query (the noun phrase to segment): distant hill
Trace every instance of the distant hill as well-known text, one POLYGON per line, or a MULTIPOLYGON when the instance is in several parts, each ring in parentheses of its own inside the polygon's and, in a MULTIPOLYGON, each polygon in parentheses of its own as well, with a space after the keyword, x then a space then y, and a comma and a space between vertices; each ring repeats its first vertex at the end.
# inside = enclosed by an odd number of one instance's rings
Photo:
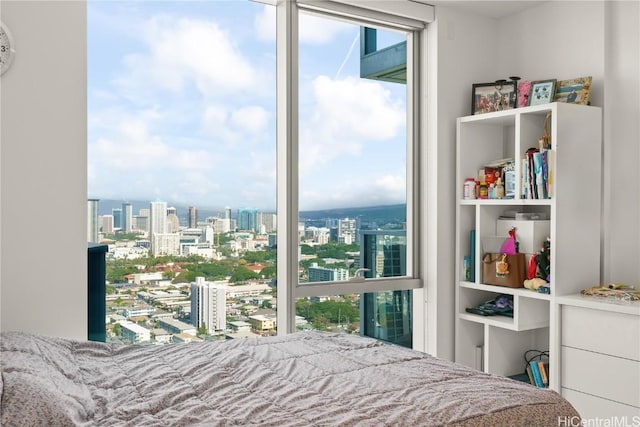
MULTIPOLYGON (((305 211, 300 212, 300 217, 301 221, 318 221, 333 218, 344 219, 342 218, 360 219, 366 223, 374 222, 380 224, 397 223, 406 221, 406 204, 348 208, 337 208, 321 210, 305 211)), ((112 209, 121 208, 125 201, 119 200, 99 199, 99 215, 112 214, 112 209)), ((208 217, 215 216, 222 216, 224 213, 224 208, 200 208, 196 206, 198 209, 198 216, 199 220, 203 220, 208 217)), ((176 207, 181 224, 187 221, 189 206, 167 202, 167 207, 176 207)), ((137 215, 142 208, 149 209, 149 201, 139 201, 131 200, 126 202, 132 203, 132 210, 134 215, 137 215)), ((237 214, 237 208, 232 208, 232 218, 235 218, 237 214)))
POLYGON ((394 222, 401 222, 406 221, 406 204, 397 204, 395 205, 373 206, 367 207, 345 208, 340 208, 300 212, 301 220, 318 220, 332 218, 349 218, 354 219, 359 218, 365 222, 376 222, 380 224, 384 224, 394 222))

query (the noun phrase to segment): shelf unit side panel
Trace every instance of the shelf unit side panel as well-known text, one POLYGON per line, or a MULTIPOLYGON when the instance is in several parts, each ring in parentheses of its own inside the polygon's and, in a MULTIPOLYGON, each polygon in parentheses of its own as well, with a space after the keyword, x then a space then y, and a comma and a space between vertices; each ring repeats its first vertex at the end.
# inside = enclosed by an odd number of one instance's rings
POLYGON ((601 109, 593 107, 571 108, 577 106, 558 105, 558 118, 553 124, 556 145, 555 168, 555 198, 552 205, 552 239, 551 243, 552 265, 552 282, 556 295, 566 295, 578 292, 586 287, 598 284, 600 279, 601 173, 601 109))

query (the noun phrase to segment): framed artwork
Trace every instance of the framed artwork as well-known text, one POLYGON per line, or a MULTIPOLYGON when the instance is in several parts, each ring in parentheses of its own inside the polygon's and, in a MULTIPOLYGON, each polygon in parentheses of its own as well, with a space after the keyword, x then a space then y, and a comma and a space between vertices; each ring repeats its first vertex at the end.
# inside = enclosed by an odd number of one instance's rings
POLYGON ((520 81, 518 85, 518 94, 517 107, 525 107, 529 105, 528 101, 529 97, 529 92, 531 85, 531 81, 527 80, 523 81, 520 81))
POLYGON ((592 81, 592 77, 590 76, 567 80, 562 80, 557 82, 556 92, 554 97, 554 101, 587 105, 589 104, 589 98, 590 88, 592 81))
POLYGON ((556 79, 551 79, 549 80, 533 81, 530 88, 528 101, 530 106, 544 104, 552 102, 554 98, 555 91, 556 79))
POLYGON ((515 104, 515 82, 511 81, 502 80, 490 83, 478 83, 472 85, 472 95, 471 114, 473 115, 512 109, 515 104))

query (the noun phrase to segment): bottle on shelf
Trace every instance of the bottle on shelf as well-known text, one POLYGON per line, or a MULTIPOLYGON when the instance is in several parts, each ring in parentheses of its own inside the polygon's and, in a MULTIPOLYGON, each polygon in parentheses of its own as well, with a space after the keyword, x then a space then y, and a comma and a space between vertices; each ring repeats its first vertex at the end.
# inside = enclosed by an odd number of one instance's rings
POLYGON ((495 189, 495 198, 498 199, 503 199, 505 196, 505 188, 500 177, 499 179, 498 177, 495 189))
POLYGON ((488 187, 485 181, 481 181, 483 182, 480 182, 478 193, 478 198, 481 199, 488 199, 488 187))
POLYGON ((476 199, 476 182, 474 178, 466 178, 464 185, 463 198, 466 199, 476 199))

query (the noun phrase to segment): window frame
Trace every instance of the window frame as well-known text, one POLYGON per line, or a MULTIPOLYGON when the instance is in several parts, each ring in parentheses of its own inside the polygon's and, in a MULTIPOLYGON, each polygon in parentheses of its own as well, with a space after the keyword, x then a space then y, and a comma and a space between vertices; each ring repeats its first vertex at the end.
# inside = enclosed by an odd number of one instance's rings
POLYGON ((426 25, 433 20, 433 6, 411 2, 365 2, 357 0, 278 0, 276 4, 277 100, 277 210, 278 214, 277 263, 278 334, 295 333, 295 301, 300 298, 341 294, 391 291, 424 288, 423 273, 420 268, 420 260, 424 259, 421 252, 425 248, 421 209, 422 204, 421 169, 425 156, 421 149, 426 146, 425 127, 419 119, 426 116, 426 100, 423 89, 426 85, 426 70, 424 65, 426 25), (300 10, 337 19, 355 20, 359 25, 371 25, 407 31, 407 172, 406 176, 407 196, 407 227, 406 231, 407 255, 406 276, 334 282, 299 283, 298 268, 299 171, 298 164, 299 143, 298 136, 299 111, 298 106, 298 25, 300 10))

